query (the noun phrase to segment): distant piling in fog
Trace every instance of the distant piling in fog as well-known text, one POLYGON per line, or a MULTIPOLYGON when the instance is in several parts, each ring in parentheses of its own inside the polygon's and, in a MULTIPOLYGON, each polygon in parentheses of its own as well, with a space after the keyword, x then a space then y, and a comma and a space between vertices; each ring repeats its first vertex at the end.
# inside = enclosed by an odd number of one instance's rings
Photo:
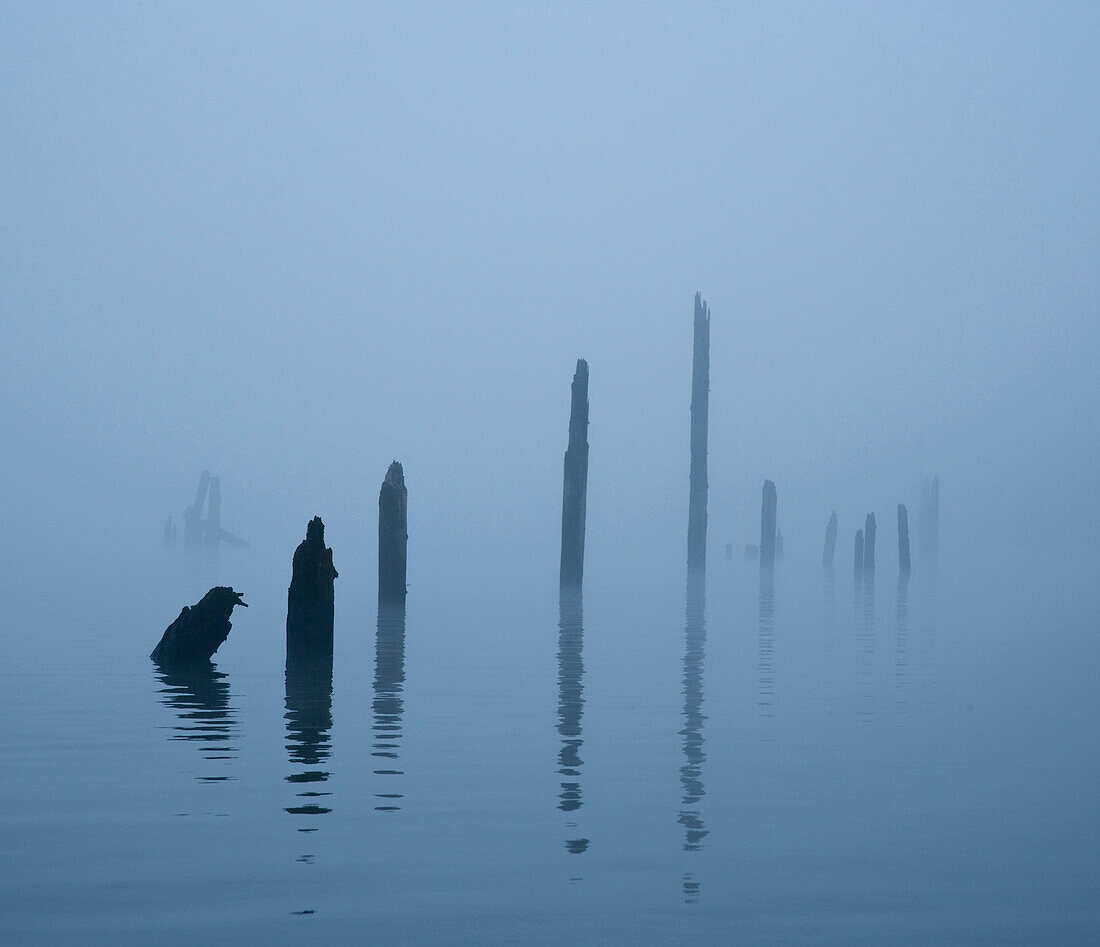
POLYGON ((579 358, 571 387, 571 403, 568 444, 564 461, 560 581, 561 586, 581 586, 583 578, 588 460, 587 432, 589 412, 588 387, 589 374, 587 361, 579 358))
POLYGON ((854 547, 854 570, 857 580, 863 575, 864 559, 864 533, 862 529, 856 531, 854 547))
POLYGON ((689 516, 688 531, 688 574, 704 575, 706 566, 707 503, 708 499, 707 459, 708 443, 709 383, 710 310, 697 291, 694 302, 694 322, 690 444, 689 516))
POLYGON ((911 573, 911 562, 908 515, 905 504, 899 504, 897 508, 898 536, 899 562, 899 573, 902 578, 907 578, 911 573))
POLYGON ((220 480, 219 476, 211 476, 209 483, 208 508, 203 538, 204 546, 209 550, 211 555, 215 555, 221 546, 221 533, 220 519, 221 501, 220 480))
POLYGON ((202 544, 203 534, 202 511, 205 504, 211 478, 210 470, 202 470, 194 503, 185 509, 184 518, 184 544, 186 548, 195 549, 202 544))
POLYGON ((333 565, 332 550, 324 545, 324 525, 320 517, 315 517, 308 523, 306 537, 297 547, 292 560, 292 577, 288 592, 288 602, 286 630, 287 661, 297 658, 331 655, 333 651, 334 601, 334 580, 339 576, 333 565))
POLYGON ((378 553, 379 602, 402 605, 406 600, 407 585, 407 490, 404 482, 402 464, 394 460, 389 467, 379 493, 378 553))
POLYGON ((838 524, 836 513, 833 510, 828 521, 825 535, 825 539, 823 555, 823 565, 827 567, 832 567, 834 559, 838 524))
POLYGON ((872 575, 875 571, 875 554, 876 526, 875 513, 868 513, 865 521, 864 534, 863 571, 865 575, 872 575))
POLYGON ((761 569, 774 567, 776 547, 777 495, 774 483, 770 480, 765 480, 762 491, 761 528, 761 536, 759 553, 761 569))

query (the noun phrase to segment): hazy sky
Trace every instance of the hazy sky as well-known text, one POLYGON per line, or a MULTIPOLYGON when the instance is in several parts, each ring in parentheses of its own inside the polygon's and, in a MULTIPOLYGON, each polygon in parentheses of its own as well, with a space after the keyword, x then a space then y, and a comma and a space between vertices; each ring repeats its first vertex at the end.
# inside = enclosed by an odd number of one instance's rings
POLYGON ((607 570, 634 554, 658 568, 685 561, 692 298, 700 290, 712 308, 710 552, 754 538, 763 477, 775 479, 788 554, 817 555, 830 508, 841 516, 841 550, 867 509, 888 523, 899 499, 915 507, 920 476, 943 476, 944 538, 973 545, 1015 534, 1034 545, 1067 528, 1076 547, 1097 549, 1099 389, 1100 7, 1093 3, 887 4, 145 4, 4 3, 0 41, 0 357, 3 517, 10 543, 28 521, 43 552, 101 535, 156 537, 165 514, 181 515, 202 466, 222 474, 225 525, 288 558, 310 515, 322 514, 333 546, 372 548, 378 488, 390 460, 402 459, 410 492, 410 570, 504 559, 528 559, 554 582, 571 375, 578 356, 591 364, 589 568, 607 570))

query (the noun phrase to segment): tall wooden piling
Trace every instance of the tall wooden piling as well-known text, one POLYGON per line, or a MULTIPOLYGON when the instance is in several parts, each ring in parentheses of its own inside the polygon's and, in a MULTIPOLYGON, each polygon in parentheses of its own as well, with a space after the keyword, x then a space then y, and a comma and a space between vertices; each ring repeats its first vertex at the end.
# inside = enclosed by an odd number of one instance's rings
POLYGON ((404 603, 406 598, 407 576, 407 490, 404 483, 402 465, 394 460, 389 467, 379 494, 378 561, 379 601, 385 603, 404 603))
POLYGON ((777 495, 774 483, 770 480, 765 480, 762 491, 760 562, 761 568, 773 568, 775 561, 776 543, 777 495))
POLYGON ((695 575, 705 575, 706 561, 707 506, 708 494, 707 461, 708 445, 710 312, 700 294, 696 292, 694 303, 694 329, 690 445, 689 519, 688 528, 688 573, 695 575))
POLYGON ((315 517, 308 523, 306 537, 297 547, 293 557, 291 582, 288 591, 288 603, 286 629, 286 641, 288 662, 300 657, 332 656, 333 650, 334 601, 334 580, 339 576, 333 565, 332 550, 324 545, 324 525, 320 517, 315 517))
POLYGON ((833 564, 837 534, 838 523, 835 511, 832 511, 826 529, 823 556, 823 565, 830 568, 833 564))
POLYGON ((908 515, 905 504, 899 504, 897 508, 899 558, 899 573, 902 578, 907 578, 911 573, 911 562, 908 515))
POLYGON ((587 431, 589 411, 588 390, 589 375, 587 361, 579 358, 571 387, 571 405, 568 444, 564 460, 560 581, 561 586, 581 586, 583 577, 588 459, 587 431))
POLYGON ((865 574, 872 575, 875 571, 875 552, 876 526, 875 513, 868 513, 865 521, 864 536, 863 570, 865 574))

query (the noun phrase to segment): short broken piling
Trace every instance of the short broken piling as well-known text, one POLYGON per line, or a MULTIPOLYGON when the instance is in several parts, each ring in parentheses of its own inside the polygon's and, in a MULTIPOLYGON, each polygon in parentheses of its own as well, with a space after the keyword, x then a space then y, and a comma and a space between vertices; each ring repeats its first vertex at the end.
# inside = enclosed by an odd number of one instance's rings
POLYGON ((331 655, 333 651, 334 603, 334 580, 339 576, 333 565, 332 550, 324 545, 324 525, 320 517, 315 517, 308 523, 306 537, 295 550, 292 565, 292 577, 288 592, 288 602, 286 628, 286 644, 288 661, 294 658, 331 655))
POLYGON ((389 467, 379 494, 378 557, 379 603, 403 604, 406 598, 407 584, 407 492, 404 482, 402 465, 395 460, 389 467))
POLYGON ((854 568, 855 576, 857 580, 862 576, 864 564, 864 533, 862 529, 856 531, 854 549, 854 568))
POLYGON ((587 431, 589 410, 588 391, 588 363, 583 359, 578 359, 571 389, 571 405, 568 444, 564 461, 560 574, 560 586, 581 586, 583 577, 588 459, 587 431))
POLYGON ((178 618, 168 626, 150 657, 155 662, 163 666, 174 664, 208 661, 226 639, 231 628, 230 618, 233 608, 237 605, 248 607, 241 599, 242 594, 229 587, 214 587, 195 606, 184 606, 178 618))
POLYGON ((760 562, 761 568, 773 568, 775 561, 776 546, 777 498, 775 485, 772 480, 765 480, 762 491, 760 562))

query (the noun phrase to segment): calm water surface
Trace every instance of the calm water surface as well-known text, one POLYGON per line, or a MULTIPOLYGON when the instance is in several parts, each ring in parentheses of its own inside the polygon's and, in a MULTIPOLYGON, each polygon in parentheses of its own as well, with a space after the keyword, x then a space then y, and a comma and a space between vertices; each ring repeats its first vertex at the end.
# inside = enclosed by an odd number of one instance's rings
POLYGON ((1100 941, 1100 780, 1096 566, 1045 576, 1012 561, 976 577, 944 562, 903 584, 886 568, 871 583, 787 561, 766 579, 749 563, 712 561, 706 586, 684 586, 682 575, 589 576, 583 599, 531 581, 481 589, 413 588, 406 614, 376 614, 367 590, 350 581, 338 552, 336 653, 332 663, 284 667, 286 569, 225 557, 215 578, 243 590, 248 603, 211 667, 187 672, 158 671, 146 657, 165 626, 214 581, 151 555, 144 580, 128 589, 63 574, 51 588, 11 591, 4 607, 0 803, 6 867, 0 886, 0 940, 6 943, 135 943, 216 940, 415 942, 1079 943, 1100 941))

